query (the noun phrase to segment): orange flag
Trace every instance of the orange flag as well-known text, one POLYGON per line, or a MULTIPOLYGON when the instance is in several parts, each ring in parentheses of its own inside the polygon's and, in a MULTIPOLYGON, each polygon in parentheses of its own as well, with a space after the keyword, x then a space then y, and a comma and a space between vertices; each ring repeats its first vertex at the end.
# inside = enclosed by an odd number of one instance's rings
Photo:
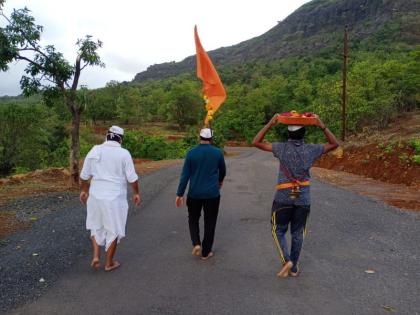
POLYGON ((214 66, 206 51, 202 47, 197 31, 197 25, 194 29, 196 50, 197 72, 197 77, 203 81, 203 90, 204 98, 206 102, 206 106, 207 114, 205 120, 206 127, 213 118, 214 114, 220 106, 226 99, 226 93, 224 87, 214 66))

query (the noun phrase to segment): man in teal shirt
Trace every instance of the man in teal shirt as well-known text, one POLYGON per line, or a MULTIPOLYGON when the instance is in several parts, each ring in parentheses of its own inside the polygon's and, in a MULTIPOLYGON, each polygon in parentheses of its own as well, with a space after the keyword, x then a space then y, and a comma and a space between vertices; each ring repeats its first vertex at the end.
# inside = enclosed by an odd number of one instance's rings
POLYGON ((226 172, 226 168, 223 154, 221 150, 211 145, 213 134, 212 129, 205 128, 200 131, 200 144, 191 149, 187 154, 180 179, 175 203, 177 207, 182 205, 186 188, 189 181, 189 188, 187 196, 188 218, 190 234, 193 246, 192 255, 199 256, 204 260, 213 256, 212 248, 220 201, 220 192, 226 172), (204 237, 201 243, 199 228, 199 222, 202 208, 204 213, 204 237))

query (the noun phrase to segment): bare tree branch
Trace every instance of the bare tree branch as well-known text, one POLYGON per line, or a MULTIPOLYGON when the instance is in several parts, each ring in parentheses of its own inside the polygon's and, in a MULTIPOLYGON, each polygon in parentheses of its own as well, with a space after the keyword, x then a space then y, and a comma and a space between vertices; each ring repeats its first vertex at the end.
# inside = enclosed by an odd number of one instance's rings
POLYGON ((57 85, 57 82, 53 79, 46 77, 44 79, 49 82, 55 84, 53 85, 57 85))
POLYGON ((24 60, 38 67, 44 71, 46 71, 46 70, 43 66, 28 58, 20 55, 19 54, 16 58, 16 59, 23 60, 24 60))
MULTIPOLYGON (((50 58, 41 50, 29 39, 28 38, 25 32, 21 29, 19 29, 19 30, 21 34, 26 40, 33 48, 29 50, 31 50, 37 52, 44 56, 45 58, 51 62, 50 58)), ((1 11, 0 10, 0 15, 4 17, 10 25, 11 23, 12 25, 12 21, 1 11)), ((28 59, 24 59, 27 60, 28 62, 28 59)))
POLYGON ((5 15, 4 14, 2 10, 0 10, 0 16, 2 16, 6 19, 9 24, 11 24, 11 22, 9 18, 5 15))
POLYGON ((89 65, 88 63, 87 63, 83 65, 80 70, 81 71, 89 65))
MULTIPOLYGON (((39 81, 47 81, 54 84, 54 85, 58 85, 57 84, 54 80, 55 79, 51 79, 48 75, 44 74, 39 78, 39 81)), ((51 87, 43 84, 42 84, 43 87, 46 88, 51 87)))
POLYGON ((16 50, 20 52, 21 51, 33 51, 38 52, 36 50, 27 46, 26 47, 18 49, 16 50))
POLYGON ((29 39, 28 38, 23 30, 20 30, 20 31, 22 35, 33 48, 33 52, 34 51, 38 53, 45 57, 45 58, 51 62, 50 58, 40 49, 29 39))

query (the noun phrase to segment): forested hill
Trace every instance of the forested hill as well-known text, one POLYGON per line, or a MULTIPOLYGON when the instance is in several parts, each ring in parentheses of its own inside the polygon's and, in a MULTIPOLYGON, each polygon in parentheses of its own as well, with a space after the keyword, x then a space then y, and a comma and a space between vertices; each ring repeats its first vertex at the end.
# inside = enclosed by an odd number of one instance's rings
MULTIPOLYGON (((352 48, 369 48, 399 43, 412 45, 420 43, 420 1, 416 0, 314 0, 304 5, 264 34, 233 46, 219 48, 209 53, 216 66, 226 66, 258 60, 276 60, 291 56, 312 56, 316 54, 327 53, 333 50, 336 52, 340 46, 344 25, 348 25, 352 48)), ((187 72, 191 72, 195 67, 195 56, 190 56, 180 62, 170 62, 150 66, 147 70, 136 75, 133 81, 143 81, 149 79, 161 79, 187 72)))

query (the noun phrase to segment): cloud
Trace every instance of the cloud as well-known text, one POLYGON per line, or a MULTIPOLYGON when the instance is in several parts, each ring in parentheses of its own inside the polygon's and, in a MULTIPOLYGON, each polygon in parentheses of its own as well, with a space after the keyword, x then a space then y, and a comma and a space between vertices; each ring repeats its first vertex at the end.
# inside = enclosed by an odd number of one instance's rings
POLYGON ((133 76, 138 72, 146 69, 148 65, 147 63, 141 62, 139 57, 136 58, 134 53, 131 55, 127 55, 123 56, 119 54, 111 53, 107 53, 103 59, 107 67, 114 69, 116 69, 121 72, 129 74, 133 76))

